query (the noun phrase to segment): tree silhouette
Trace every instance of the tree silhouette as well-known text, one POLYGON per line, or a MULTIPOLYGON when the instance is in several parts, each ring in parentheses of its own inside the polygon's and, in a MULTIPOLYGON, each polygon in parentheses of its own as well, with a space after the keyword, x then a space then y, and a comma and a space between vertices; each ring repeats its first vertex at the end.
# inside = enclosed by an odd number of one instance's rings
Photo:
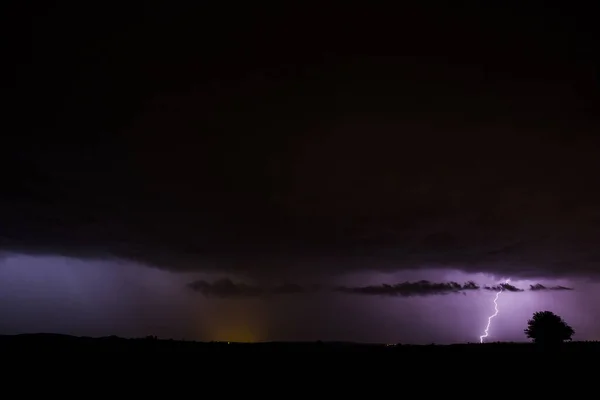
POLYGON ((567 324, 561 317, 549 311, 534 312, 532 319, 528 320, 528 326, 524 331, 527 337, 533 340, 535 343, 549 345, 554 345, 559 344, 565 341, 570 341, 575 332, 572 327, 567 324))

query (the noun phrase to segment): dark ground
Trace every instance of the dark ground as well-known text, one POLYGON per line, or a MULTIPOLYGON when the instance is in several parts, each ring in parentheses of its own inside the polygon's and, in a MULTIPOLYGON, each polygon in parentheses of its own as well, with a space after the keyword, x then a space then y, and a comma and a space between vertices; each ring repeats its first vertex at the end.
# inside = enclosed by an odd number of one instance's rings
MULTIPOLYGON (((473 343, 446 345, 434 345, 370 344, 335 342, 275 342, 253 343, 218 342, 201 342, 174 340, 163 340, 150 337, 146 338, 127 339, 113 336, 100 338, 82 337, 54 334, 22 334, 20 335, 0 335, 0 352, 15 351, 41 351, 112 352, 145 353, 182 353, 187 354, 212 352, 227 353, 293 353, 304 352, 388 354, 424 356, 454 357, 463 355, 468 356, 508 355, 515 356, 545 353, 549 351, 531 343, 489 343, 485 344, 473 343)), ((600 342, 570 342, 551 350, 554 353, 590 355, 600 354, 600 342)))
POLYGON ((109 398, 130 388, 140 397, 188 398, 191 394, 202 399, 204 393, 216 393, 227 398, 253 397, 286 399, 337 398, 387 398, 391 395, 403 398, 413 392, 421 396, 456 395, 486 400, 499 395, 511 396, 510 391, 522 393, 535 392, 536 398, 554 397, 563 387, 569 393, 575 385, 580 391, 587 387, 597 390, 593 367, 600 351, 600 342, 573 342, 548 351, 528 343, 507 343, 440 345, 397 345, 342 343, 207 343, 186 341, 149 339, 127 339, 115 337, 93 338, 48 334, 0 336, 0 360, 7 368, 3 383, 15 383, 28 390, 40 389, 48 394, 48 387, 54 387, 61 393, 66 388, 73 388, 80 394, 98 394, 103 389, 109 398), (28 380, 24 387, 19 382, 24 376, 28 380))

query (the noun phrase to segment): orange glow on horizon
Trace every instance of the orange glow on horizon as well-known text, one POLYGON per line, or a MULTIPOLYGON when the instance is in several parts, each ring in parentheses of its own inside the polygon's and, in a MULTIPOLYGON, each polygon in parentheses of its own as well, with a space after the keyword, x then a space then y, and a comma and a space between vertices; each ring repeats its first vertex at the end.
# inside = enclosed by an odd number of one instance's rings
POLYGON ((209 319, 209 340, 225 342, 240 342, 251 343, 265 340, 266 326, 266 322, 260 309, 262 304, 255 302, 245 302, 243 303, 224 301, 215 308, 209 319))

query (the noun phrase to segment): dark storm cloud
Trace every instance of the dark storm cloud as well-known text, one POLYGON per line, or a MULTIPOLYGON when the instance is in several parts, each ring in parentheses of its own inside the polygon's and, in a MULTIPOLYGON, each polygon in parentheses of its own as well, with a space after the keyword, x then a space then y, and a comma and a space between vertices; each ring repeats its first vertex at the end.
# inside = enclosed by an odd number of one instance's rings
POLYGON ((499 285, 493 286, 484 286, 485 291, 486 290, 497 291, 501 290, 512 292, 522 292, 525 290, 520 288, 519 288, 507 283, 504 283, 499 285))
POLYGON ((539 284, 530 285, 530 290, 533 291, 562 291, 566 290, 568 291, 573 290, 573 288, 562 286, 553 286, 547 287, 543 285, 538 283, 539 284))
POLYGON ((341 286, 326 288, 315 285, 306 286, 295 284, 286 284, 272 287, 235 283, 229 279, 222 279, 212 283, 202 280, 195 281, 188 284, 189 288, 208 297, 230 298, 255 297, 296 294, 310 294, 319 292, 325 289, 335 292, 351 294, 395 296, 421 296, 438 295, 468 291, 479 290, 479 286, 473 282, 462 284, 451 282, 438 283, 426 281, 410 282, 404 282, 390 285, 386 284, 370 286, 356 287, 341 286))
POLYGON ((194 281, 188 285, 189 288, 202 294, 207 297, 230 298, 257 297, 261 297, 278 295, 282 295, 314 293, 319 291, 319 286, 314 286, 306 287, 295 284, 285 284, 271 287, 243 284, 245 283, 235 283, 228 279, 222 279, 212 283, 202 280, 194 281))
MULTIPOLYGON (((450 8, 434 12, 428 8, 373 14, 363 8, 346 7, 343 19, 337 10, 264 16, 241 12, 221 20, 202 10, 165 10, 147 6, 142 20, 136 7, 80 13, 94 18, 73 18, 74 9, 51 9, 31 19, 24 6, 21 13, 2 13, 11 36, 23 40, 6 50, 4 59, 14 62, 13 86, 2 92, 7 96, 0 163, 0 250, 33 254, 59 254, 85 258, 124 258, 175 271, 214 271, 258 276, 334 274, 358 271, 390 271, 436 267, 525 277, 600 274, 600 189, 595 183, 600 166, 597 111, 598 107, 596 33, 579 28, 598 29, 590 11, 564 21, 563 10, 492 9, 482 13, 450 8)), ((257 288, 247 287, 231 293, 257 293, 257 288)))
POLYGON ((473 290, 478 290, 480 287, 473 282, 468 282, 464 284, 460 284, 456 282, 452 282, 436 283, 423 280, 416 282, 405 282, 392 285, 386 284, 372 286, 356 287, 349 287, 341 286, 336 288, 335 290, 342 293, 369 295, 396 296, 408 297, 411 296, 420 296, 441 295, 451 293, 455 293, 473 290))
MULTIPOLYGON (((288 295, 311 294, 327 291, 348 294, 407 297, 416 296, 424 296, 443 295, 451 293, 464 293, 481 290, 496 291, 502 289, 511 292, 524 292, 524 290, 509 284, 503 284, 495 286, 485 286, 481 287, 474 282, 470 281, 463 284, 455 282, 432 282, 424 280, 413 282, 403 282, 395 284, 387 284, 364 286, 348 286, 324 287, 317 285, 306 286, 295 284, 287 284, 276 286, 268 286, 250 285, 242 283, 235 283, 229 279, 223 279, 211 283, 203 280, 193 281, 187 287, 208 297, 229 298, 262 297, 280 295, 288 295)), ((530 287, 530 291, 559 290, 572 290, 574 289, 561 286, 546 287, 540 284, 535 284, 530 287)))

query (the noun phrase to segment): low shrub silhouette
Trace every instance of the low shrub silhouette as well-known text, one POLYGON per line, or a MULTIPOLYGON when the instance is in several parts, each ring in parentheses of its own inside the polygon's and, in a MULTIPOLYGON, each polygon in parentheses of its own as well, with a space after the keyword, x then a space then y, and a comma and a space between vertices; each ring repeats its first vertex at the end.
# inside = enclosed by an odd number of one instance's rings
POLYGON ((561 317, 549 311, 540 311, 534 313, 532 318, 528 322, 528 326, 524 331, 527 337, 533 340, 533 343, 545 345, 557 345, 566 341, 570 341, 575 332, 572 327, 567 324, 561 317))

